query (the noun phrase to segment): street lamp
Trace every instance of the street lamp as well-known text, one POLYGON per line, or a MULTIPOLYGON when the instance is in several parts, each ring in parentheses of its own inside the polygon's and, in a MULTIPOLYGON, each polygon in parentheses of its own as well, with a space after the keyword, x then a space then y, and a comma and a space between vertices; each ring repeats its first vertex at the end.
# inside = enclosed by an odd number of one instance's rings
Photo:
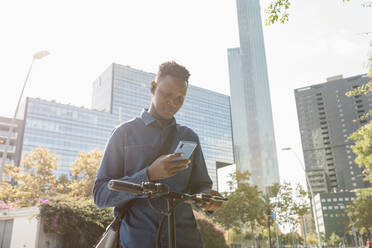
POLYGON ((18 111, 23 94, 26 85, 32 68, 33 64, 35 60, 39 60, 49 55, 50 54, 47 50, 43 50, 38 52, 33 55, 32 61, 25 79, 21 93, 19 97, 15 112, 13 118, 12 118, 8 134, 6 138, 2 159, 0 170, 0 185, 3 181, 3 169, 5 165, 5 162, 7 158, 7 155, 10 142, 10 137, 12 134, 14 129, 14 125, 18 111))
MULTIPOLYGON (((285 147, 287 148, 283 148, 280 150, 287 151, 292 151, 297 159, 303 170, 305 174, 306 182, 312 199, 313 209, 312 209, 314 214, 315 222, 317 228, 317 232, 318 244, 320 248, 321 246, 321 242, 320 231, 318 223, 317 214, 315 207, 315 201, 313 191, 311 186, 310 181, 306 172, 305 167, 303 163, 300 159, 296 152, 290 147, 285 147)), ((306 244, 306 239, 305 242, 306 244)))

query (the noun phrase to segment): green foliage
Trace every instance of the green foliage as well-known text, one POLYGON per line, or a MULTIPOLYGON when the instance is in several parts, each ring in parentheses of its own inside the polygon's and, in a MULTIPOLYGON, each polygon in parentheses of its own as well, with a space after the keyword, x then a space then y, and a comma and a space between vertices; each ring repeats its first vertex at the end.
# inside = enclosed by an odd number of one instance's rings
MULTIPOLYGON (((372 183, 372 172, 371 174, 372 166, 372 120, 366 124, 362 126, 347 138, 356 142, 351 147, 356 156, 355 162, 360 168, 364 168, 363 173, 363 180, 372 183)), ((372 81, 346 93, 347 96, 353 96, 363 94, 367 95, 372 93, 372 81)), ((357 194, 361 197, 367 197, 372 196, 372 187, 361 189, 357 189, 357 194)), ((371 81, 372 79, 372 51, 369 60, 369 70, 368 75, 371 81)), ((372 116, 372 109, 368 113, 360 117, 360 119, 367 119, 372 116)), ((372 49, 372 40, 370 45, 372 49)))
POLYGON ((328 245, 334 246, 338 246, 341 241, 341 239, 337 234, 333 233, 332 233, 328 240, 328 245))
POLYGON ((234 191, 230 193, 225 193, 225 195, 228 199, 228 201, 223 203, 222 207, 214 213, 214 219, 224 227, 227 229, 233 228, 239 230, 244 223, 252 223, 263 218, 259 217, 263 215, 262 210, 260 203, 259 192, 257 186, 253 186, 248 183, 249 173, 247 172, 243 173, 237 172, 231 175, 232 180, 228 182, 230 189, 234 191), (237 188, 234 190, 235 185, 237 185, 237 188))
POLYGON ((91 199, 86 200, 78 198, 71 198, 65 196, 52 199, 49 203, 40 205, 40 216, 44 221, 44 229, 46 232, 55 233, 61 235, 63 239, 63 247, 92 247, 98 240, 104 231, 106 226, 112 221, 113 217, 112 209, 105 208, 101 210, 96 207, 91 199))
POLYGON ((70 186, 69 186, 71 190, 70 194, 75 197, 84 197, 89 198, 92 194, 93 185, 95 180, 96 174, 100 164, 103 155, 104 154, 97 149, 91 152, 84 152, 80 153, 80 157, 76 159, 72 165, 72 175, 73 179, 71 182, 70 186))
POLYGON ((318 244, 318 240, 317 235, 316 233, 310 233, 306 235, 306 240, 308 245, 316 245, 318 244))
MULTIPOLYGON (((363 176, 363 180, 372 183, 372 172, 371 174, 372 166, 372 120, 369 123, 361 127, 350 135, 349 139, 354 140, 355 144, 351 146, 352 150, 356 156, 355 163, 361 168, 363 168, 363 174, 360 176, 363 176)), ((357 194, 362 197, 372 196, 372 187, 362 189, 358 189, 357 194)))
POLYGON ((358 198, 348 205, 347 209, 347 213, 352 219, 356 228, 363 232, 366 230, 371 230, 372 228, 372 198, 358 198))
POLYGON ((288 224, 292 226, 297 226, 298 220, 310 210, 309 194, 304 190, 300 184, 299 184, 294 187, 288 183, 283 183, 285 184, 275 186, 278 188, 277 193, 270 198, 271 202, 272 211, 276 213, 277 217, 276 221, 280 224, 288 224))
MULTIPOLYGON (((371 94, 372 90, 372 81, 371 81, 367 83, 358 87, 353 90, 346 93, 346 97, 347 95, 349 97, 363 94, 366 95, 371 94)), ((368 66, 369 68, 368 74, 368 77, 372 80, 372 51, 369 58, 368 66)), ((370 43, 370 47, 372 48, 372 40, 370 43)))
POLYGON ((9 164, 6 165, 4 169, 4 175, 8 176, 13 182, 17 182, 17 184, 13 185, 6 182, 3 182, 0 189, 0 200, 11 206, 16 206, 20 207, 25 206, 32 206, 36 205, 39 199, 42 199, 57 195, 57 179, 52 171, 57 170, 58 166, 57 156, 50 152, 45 148, 38 147, 29 154, 25 154, 21 167, 19 167, 9 164))
POLYGON ((194 211, 194 214, 196 218, 197 224, 203 238, 206 248, 226 248, 228 247, 224 236, 224 230, 216 225, 212 220, 203 214, 199 212, 194 211))
MULTIPOLYGON (((265 11, 267 15, 265 21, 265 25, 270 25, 278 22, 282 23, 286 23, 289 19, 289 14, 288 12, 291 4, 291 0, 272 0, 269 4, 265 11)), ((348 2, 351 0, 341 0, 344 2, 348 2)))
POLYGON ((290 0, 274 0, 276 1, 271 1, 269 5, 265 10, 266 14, 268 15, 265 21, 265 25, 270 25, 280 21, 280 23, 284 23, 288 21, 289 15, 288 11, 290 6, 290 0))
POLYGON ((287 245, 291 246, 296 247, 295 244, 303 244, 303 240, 299 234, 297 233, 291 232, 289 233, 288 233, 280 235, 279 240, 280 238, 280 244, 283 245, 287 245))
MULTIPOLYGON (((244 235, 248 238, 253 238, 257 236, 252 233, 257 233, 258 240, 262 239, 264 235, 268 237, 268 226, 269 224, 274 235, 272 213, 276 214, 276 222, 280 224, 288 224, 291 226, 296 226, 300 217, 307 213, 310 207, 308 195, 306 191, 299 185, 294 187, 287 183, 281 185, 277 184, 273 185, 265 194, 259 192, 257 187, 249 184, 249 172, 243 173, 237 172, 231 175, 232 180, 228 182, 230 187, 231 192, 224 194, 229 200, 223 204, 221 208, 214 213, 214 219, 227 229, 231 228, 234 233, 241 233, 244 227, 246 231, 250 226, 251 234, 247 233, 244 235)), ((298 240, 298 235, 296 235, 298 240)))
POLYGON ((58 168, 58 163, 57 156, 45 148, 38 147, 29 154, 26 153, 21 168, 7 163, 4 169, 4 174, 17 184, 13 185, 7 182, 3 182, 0 189, 0 200, 12 207, 23 207, 36 205, 40 199, 46 199, 61 194, 65 194, 74 197, 90 198, 91 197, 94 180, 103 154, 97 150, 81 153, 72 165, 72 180, 70 181, 67 175, 62 175, 57 179, 55 172, 58 168))

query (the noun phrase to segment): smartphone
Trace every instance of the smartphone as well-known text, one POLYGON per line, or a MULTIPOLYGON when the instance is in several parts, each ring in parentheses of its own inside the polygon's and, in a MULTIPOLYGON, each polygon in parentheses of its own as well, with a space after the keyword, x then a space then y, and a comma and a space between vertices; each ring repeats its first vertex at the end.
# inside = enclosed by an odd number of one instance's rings
POLYGON ((184 155, 184 156, 177 158, 176 158, 171 161, 188 160, 189 160, 193 152, 197 145, 197 143, 190 141, 180 141, 174 153, 183 153, 184 155))

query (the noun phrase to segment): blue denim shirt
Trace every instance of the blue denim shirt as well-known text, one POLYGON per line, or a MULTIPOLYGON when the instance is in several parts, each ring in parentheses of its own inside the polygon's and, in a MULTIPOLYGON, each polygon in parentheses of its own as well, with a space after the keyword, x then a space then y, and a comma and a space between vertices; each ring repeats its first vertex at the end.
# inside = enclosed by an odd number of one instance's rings
MULTIPOLYGON (((120 239, 124 248, 150 248, 155 247, 156 233, 161 216, 149 206, 149 200, 155 208, 166 211, 166 201, 162 199, 148 199, 147 197, 123 192, 110 191, 107 186, 109 180, 118 179, 129 182, 140 183, 149 181, 147 174, 147 168, 156 158, 172 127, 176 125, 176 134, 168 154, 173 153, 180 140, 193 141, 198 144, 192 155, 189 167, 172 177, 156 181, 169 185, 171 191, 190 193, 199 193, 211 188, 212 182, 208 174, 205 162, 197 134, 189 128, 176 124, 175 118, 166 128, 148 112, 143 109, 141 116, 122 124, 114 130, 106 146, 105 150, 93 189, 94 202, 100 208, 115 207, 115 213, 130 200, 136 198, 135 202, 122 222, 120 230, 120 239)), ((177 248, 184 248, 189 247, 195 248, 204 247, 200 233, 197 228, 191 206, 187 204, 181 204, 175 210, 177 248)), ((161 247, 168 247, 168 238, 167 223, 162 232, 161 247)))

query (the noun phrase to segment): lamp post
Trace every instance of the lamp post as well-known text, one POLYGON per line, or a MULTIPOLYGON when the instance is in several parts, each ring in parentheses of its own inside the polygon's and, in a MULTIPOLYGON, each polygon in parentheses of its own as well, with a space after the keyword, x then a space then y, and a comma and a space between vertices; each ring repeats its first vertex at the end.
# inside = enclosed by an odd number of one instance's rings
POLYGON ((312 200, 313 207, 312 211, 313 210, 317 232, 318 244, 319 247, 323 247, 321 246, 321 242, 320 231, 318 223, 317 215, 315 207, 315 201, 313 191, 311 186, 310 181, 306 172, 305 167, 303 163, 298 156, 291 147, 288 147, 280 149, 284 151, 289 151, 289 150, 293 152, 295 156, 302 168, 305 174, 306 181, 312 200))
POLYGON ((37 60, 41 59, 50 54, 48 51, 43 50, 38 52, 33 55, 32 61, 29 67, 29 69, 25 79, 21 93, 19 97, 15 112, 13 118, 12 118, 8 134, 6 138, 2 159, 0 170, 0 185, 3 181, 3 170, 7 158, 8 150, 10 142, 10 138, 13 132, 16 118, 20 104, 23 94, 26 85, 33 65, 34 61, 37 60))

